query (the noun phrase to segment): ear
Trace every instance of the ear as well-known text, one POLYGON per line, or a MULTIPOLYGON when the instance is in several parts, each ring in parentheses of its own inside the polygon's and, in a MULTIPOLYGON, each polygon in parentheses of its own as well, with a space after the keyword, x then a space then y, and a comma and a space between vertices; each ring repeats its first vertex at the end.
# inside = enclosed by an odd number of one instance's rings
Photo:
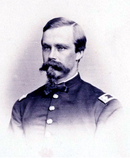
POLYGON ((84 53, 84 51, 80 51, 82 52, 77 52, 76 55, 76 61, 78 61, 83 57, 84 53))

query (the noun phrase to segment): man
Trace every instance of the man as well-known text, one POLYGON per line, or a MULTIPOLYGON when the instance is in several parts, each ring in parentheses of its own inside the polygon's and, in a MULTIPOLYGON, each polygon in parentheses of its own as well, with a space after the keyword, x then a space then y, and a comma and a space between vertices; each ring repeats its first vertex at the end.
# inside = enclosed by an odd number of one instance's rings
POLYGON ((86 82, 81 79, 78 70, 78 65, 80 61, 83 56, 86 45, 86 38, 82 29, 78 24, 74 22, 61 17, 59 18, 55 18, 51 20, 47 23, 43 29, 43 36, 41 42, 44 62, 40 70, 46 72, 48 80, 46 84, 33 92, 21 98, 17 101, 13 107, 12 113, 12 117, 10 123, 10 127, 17 135, 19 132, 24 134, 26 138, 29 138, 32 142, 32 139, 35 143, 40 140, 42 145, 49 148, 49 154, 61 156, 65 155, 67 156, 71 156, 71 154, 75 156, 82 156, 86 155, 85 149, 91 147, 90 143, 94 134, 99 127, 108 122, 111 117, 112 117, 119 111, 120 107, 119 102, 110 95, 105 93, 101 90, 86 82), (79 147, 82 149, 79 152, 79 147))

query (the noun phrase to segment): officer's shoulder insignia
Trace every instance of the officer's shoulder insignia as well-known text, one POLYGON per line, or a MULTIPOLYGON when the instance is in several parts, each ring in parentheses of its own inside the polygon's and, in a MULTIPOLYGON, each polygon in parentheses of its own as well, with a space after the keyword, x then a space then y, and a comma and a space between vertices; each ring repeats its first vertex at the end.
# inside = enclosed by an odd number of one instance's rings
POLYGON ((23 95, 17 100, 20 101, 26 98, 27 96, 27 94, 23 95))
POLYGON ((114 98, 114 97, 109 94, 106 93, 97 98, 99 99, 99 100, 106 104, 110 101, 116 98, 114 98))

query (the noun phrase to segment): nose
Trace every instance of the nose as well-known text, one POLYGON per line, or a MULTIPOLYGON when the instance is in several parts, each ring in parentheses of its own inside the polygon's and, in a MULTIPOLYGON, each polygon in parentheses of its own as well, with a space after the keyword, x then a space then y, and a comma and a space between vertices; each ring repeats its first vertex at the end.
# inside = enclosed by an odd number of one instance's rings
POLYGON ((49 56, 50 59, 55 59, 56 61, 56 50, 53 48, 52 48, 50 53, 49 56))

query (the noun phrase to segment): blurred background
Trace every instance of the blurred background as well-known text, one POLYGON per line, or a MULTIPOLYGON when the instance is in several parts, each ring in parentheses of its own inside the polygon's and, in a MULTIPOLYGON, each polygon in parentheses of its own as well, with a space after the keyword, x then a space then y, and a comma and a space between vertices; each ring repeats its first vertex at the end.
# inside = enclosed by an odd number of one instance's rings
POLYGON ((15 101, 23 95, 32 91, 43 85, 46 81, 46 74, 39 72, 39 68, 42 64, 42 52, 40 43, 42 35, 42 30, 47 21, 53 18, 62 16, 75 21, 81 25, 84 30, 88 40, 84 56, 79 65, 79 71, 81 76, 85 81, 89 82, 97 87, 119 99, 125 110, 125 116, 129 117, 130 111, 129 103, 130 93, 130 52, 130 0, 111 0, 107 1, 103 0, 63 0, 65 1, 57 0, 27 0, 1 0, 0 3, 0 125, 1 127, 0 132, 4 132, 8 126, 11 114, 12 107, 15 101))

